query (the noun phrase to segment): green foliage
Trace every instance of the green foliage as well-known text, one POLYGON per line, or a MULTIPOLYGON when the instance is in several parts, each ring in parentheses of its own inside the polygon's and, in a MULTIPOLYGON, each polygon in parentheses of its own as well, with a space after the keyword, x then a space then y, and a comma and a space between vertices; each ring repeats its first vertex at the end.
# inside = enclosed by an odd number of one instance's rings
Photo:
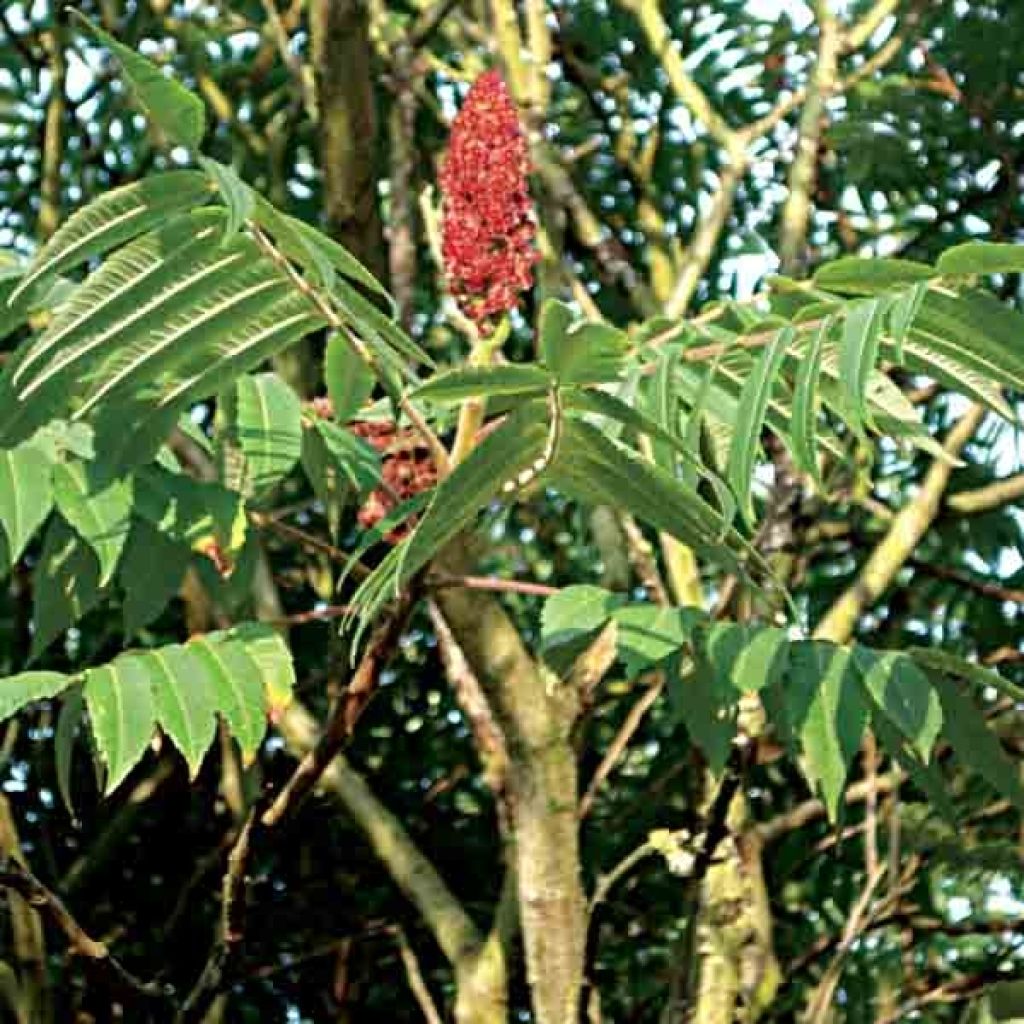
POLYGON ((879 651, 857 644, 842 646, 823 641, 790 639, 784 630, 750 623, 713 622, 700 610, 625 603, 620 596, 590 585, 568 587, 544 603, 541 639, 547 661, 563 672, 611 622, 615 624, 617 656, 629 678, 654 669, 670 672, 676 710, 717 771, 725 764, 742 695, 764 691, 769 727, 789 742, 810 784, 821 792, 831 819, 837 818, 847 775, 869 721, 890 754, 907 769, 925 793, 937 789, 927 763, 940 736, 950 741, 959 758, 1009 799, 1019 802, 1022 791, 1015 769, 972 701, 949 680, 951 674, 1002 690, 1009 684, 999 675, 931 650, 879 651))
POLYGON ((553 385, 553 377, 541 367, 531 364, 523 365, 511 364, 495 366, 472 366, 454 369, 436 375, 417 389, 415 397, 442 404, 457 403, 472 397, 516 396, 523 399, 540 396, 553 385))
POLYGON ((988 727, 982 715, 967 696, 960 692, 948 678, 942 675, 935 675, 932 680, 942 704, 946 731, 958 757, 975 770, 991 785, 1018 808, 1024 810, 1024 787, 1021 783, 1017 767, 1003 752, 998 739, 988 727))
MULTIPOLYGON (((247 760, 252 760, 263 738, 269 712, 282 707, 290 698, 294 677, 290 652, 279 636, 268 627, 250 624, 196 638, 189 643, 124 653, 106 665, 90 668, 75 676, 46 671, 27 672, 0 680, 0 718, 7 718, 30 703, 58 695, 81 682, 97 751, 107 771, 106 792, 114 791, 143 756, 153 738, 156 726, 166 733, 182 753, 194 778, 214 737, 216 717, 222 715, 247 760)), ((60 731, 66 745, 67 729, 60 731)))
POLYGON ((314 417, 311 428, 322 441, 335 473, 342 478, 358 493, 363 493, 373 488, 381 481, 381 462, 379 454, 373 447, 361 438, 325 419, 314 417))
POLYGON ((77 268, 89 260, 107 253, 154 229, 168 218, 203 204, 212 197, 208 181, 203 174, 191 170, 178 170, 154 174, 139 181, 110 190, 70 216, 37 253, 28 272, 20 279, 10 297, 12 303, 31 290, 37 291, 56 276, 77 268))
POLYGON ((10 564, 0 566, 4 571, 19 559, 26 545, 48 515, 53 503, 53 487, 48 454, 42 445, 32 440, 11 449, 0 449, 0 521, 6 540, 6 553, 10 564))
POLYGON ((100 565, 92 550, 78 536, 61 516, 52 517, 45 532, 33 579, 33 621, 32 654, 37 657, 62 633, 80 619, 101 600, 100 565))
POLYGON ((204 157, 199 157, 199 164, 208 175, 223 201, 228 214, 222 244, 228 244, 252 218, 256 203, 256 196, 252 189, 243 181, 233 169, 204 157))
POLYGON ((539 345, 542 360, 559 384, 593 384, 617 380, 621 374, 625 357, 628 351, 628 341, 623 333, 607 325, 576 322, 570 309, 556 300, 548 300, 541 311, 539 326, 539 345))
POLYGON ((400 586, 422 568, 454 537, 471 524, 478 511, 494 498, 516 487, 520 474, 530 471, 544 450, 547 433, 540 410, 531 405, 519 410, 471 451, 469 455, 439 485, 414 533, 393 551, 359 588, 352 602, 366 620, 373 617, 400 586))
MULTIPOLYGON (((19 285, 25 293, 97 256, 107 257, 56 309, 51 323, 22 346, 4 370, 0 515, 11 561, 17 559, 56 505, 39 560, 34 648, 37 653, 98 602, 116 574, 126 595, 125 626, 133 632, 158 615, 179 581, 185 549, 240 552, 246 535, 246 500, 266 500, 301 459, 321 499, 337 504, 341 482, 360 494, 380 483, 380 456, 337 423, 312 415, 305 427, 296 394, 275 374, 246 372, 324 323, 327 306, 369 347, 369 363, 338 333, 327 344, 326 380, 338 421, 356 415, 372 393, 374 370, 396 401, 406 361, 430 362, 392 319, 352 287, 381 288, 340 246, 270 206, 225 165, 203 159, 203 172, 171 171, 102 197, 76 214, 39 254, 19 285), (217 392, 225 395, 220 427, 225 488, 149 462, 184 409, 217 392), (38 430, 62 419, 94 427, 95 448, 88 459, 67 457, 38 430), (153 548, 154 585, 141 586, 147 536, 153 548), (252 225, 266 231, 282 255, 274 256, 252 225), (193 209, 218 194, 223 205, 193 209)), ((961 288, 950 279, 1015 269, 1015 257, 1004 249, 968 244, 935 267, 891 260, 841 260, 816 272, 812 289, 776 281, 771 312, 744 311, 742 331, 711 327, 715 358, 691 360, 697 334, 655 352, 630 348, 623 333, 579 320, 566 305, 550 299, 539 313, 541 363, 455 368, 417 384, 408 397, 443 405, 474 397, 499 398, 516 410, 441 483, 412 535, 362 585, 353 604, 368 618, 491 502, 510 499, 535 478, 575 499, 625 510, 732 571, 767 573, 731 518, 737 503, 750 523, 756 518, 753 490, 764 427, 781 437, 801 468, 817 476, 818 450, 843 456, 842 423, 854 437, 871 428, 937 451, 922 421, 879 366, 892 355, 1007 412, 992 383, 1024 388, 1021 317, 984 293, 961 288), (622 386, 629 358, 646 379, 639 408, 605 388, 622 386), (724 460, 718 466, 697 451, 705 434, 724 460), (593 418, 614 423, 618 438, 594 426, 593 418), (717 510, 700 492, 704 483, 716 494, 717 510), (644 442, 652 444, 653 464, 641 454, 644 442)), ((935 692, 909 656, 845 652, 813 641, 790 645, 783 633, 724 623, 704 627, 691 615, 622 607, 605 597, 577 622, 551 607, 542 634, 549 658, 563 671, 606 620, 614 619, 628 672, 668 662, 688 643, 693 666, 687 724, 723 757, 738 694, 777 686, 785 691, 783 732, 792 736, 834 815, 852 755, 869 716, 884 715, 897 735, 926 759, 942 720, 935 692)), ((145 658, 87 676, 85 691, 113 779, 118 782, 142 753, 149 719, 162 722, 195 771, 219 709, 250 753, 256 740, 253 692, 231 689, 247 664, 235 648, 221 659, 201 646, 167 655, 173 666, 202 664, 210 683, 184 702, 168 680, 202 673, 173 671, 110 719, 97 712, 107 692, 132 691, 118 679, 142 672, 145 658)), ((167 81, 158 74, 136 83, 145 105, 167 81)))
POLYGON ((541 648, 545 661, 560 674, 566 672, 578 656, 583 653, 609 621, 615 608, 622 602, 622 598, 599 587, 584 585, 573 585, 565 588, 544 603, 541 619, 541 648))
POLYGON ((0 692, 0 716, 6 718, 32 702, 56 696, 70 685, 68 679, 62 674, 50 671, 29 671, 4 679, 0 692))
POLYGON ((694 488, 648 462, 636 451, 609 438, 593 426, 581 420, 567 419, 549 475, 552 484, 568 495, 591 504, 609 504, 629 511, 654 526, 680 539, 701 555, 738 570, 745 561, 754 567, 759 567, 759 559, 723 516, 702 498, 694 488))
MULTIPOLYGON (((309 700, 321 709, 341 658, 326 602, 351 603, 369 623, 401 586, 468 530, 487 524, 487 571, 567 584, 541 610, 528 594, 501 597, 516 625, 560 675, 606 630, 615 632, 618 664, 588 708, 581 769, 620 733, 638 677, 664 674, 669 701, 655 706, 587 819, 584 875, 597 877, 665 820, 690 822, 700 804, 688 736, 715 770, 725 767, 747 694, 757 693, 767 714, 766 739, 786 742, 790 757, 750 769, 751 816, 784 815, 806 796, 791 771, 797 762, 834 817, 850 818, 849 837, 836 845, 817 818, 765 852, 779 956, 802 966, 767 1016, 789 1018, 841 931, 863 878, 862 808, 843 795, 865 729, 910 782, 877 808, 881 835, 932 860, 913 892, 914 961, 884 922, 848 951, 840 1013, 852 1024, 882 1015, 870 996, 926 962, 993 973, 995 933, 947 938, 940 903, 951 870, 983 927, 989 870, 1013 878, 1011 851, 944 828, 944 845, 919 843, 913 823, 974 814, 991 788, 1020 807, 1012 726, 987 721, 995 693, 1019 702, 1020 686, 947 650, 907 648, 909 641, 941 643, 971 656, 1020 641, 1013 611, 972 584, 1001 573, 1021 534, 1012 512, 937 521, 863 632, 886 650, 792 639, 792 631, 643 603, 588 585, 608 566, 588 517, 596 506, 693 545, 707 591, 727 614, 780 603, 756 547, 796 563, 795 604, 812 621, 852 578, 862 551, 919 481, 949 420, 946 397, 912 406, 903 391, 919 374, 1012 420, 1024 379, 1023 319, 1012 307, 1021 247, 975 241, 937 251, 979 231, 972 217, 1012 229, 1018 151, 1016 9, 983 3, 924 9, 913 30, 935 67, 950 68, 965 101, 950 103, 916 65, 854 83, 829 111, 815 204, 852 223, 858 248, 896 242, 917 259, 837 259, 806 281, 772 279, 756 302, 705 304, 700 315, 618 328, 653 307, 642 281, 695 242, 691 211, 703 212, 722 161, 671 94, 626 5, 567 5, 559 14, 559 43, 550 114, 560 149, 574 152, 569 203, 539 175, 555 241, 609 323, 587 322, 557 299, 541 304, 535 358, 518 321, 506 350, 514 362, 474 368, 461 363, 456 335, 435 311, 436 283, 421 263, 413 288, 413 338, 398 325, 386 290, 351 253, 318 231, 325 175, 307 173, 314 127, 288 95, 294 72, 268 44, 258 3, 210 16, 103 5, 124 44, 97 33, 162 140, 187 148, 198 169, 171 169, 113 88, 70 100, 65 200, 87 198, 28 265, 0 256, 0 338, 11 339, 0 387, 0 565, 19 567, 0 604, 8 643, 1 714, 66 693, 56 728, 56 787, 70 806, 74 738, 86 707, 109 791, 121 783, 161 731, 197 776, 220 716, 250 762, 292 683, 292 662, 279 636, 260 626, 169 645, 184 629, 174 596, 191 567, 222 615, 248 614, 254 564, 270 570, 296 626, 291 641, 309 700), (489 435, 440 486, 403 504, 372 531, 355 528, 352 505, 381 482, 380 456, 344 427, 366 409, 378 382, 396 410, 411 403, 444 438, 453 404, 488 398, 489 435), (774 549, 776 510, 761 507, 777 439, 819 488, 802 502, 795 536, 774 549), (302 339, 317 353, 328 329, 323 375, 334 416, 310 413, 267 364, 302 339), (234 113, 206 129, 200 101, 179 84, 192 78, 234 113), (143 648, 109 660, 121 636, 95 609, 108 601, 143 648), (279 516, 312 537, 300 546, 258 526, 279 516), (400 522, 415 524, 411 538, 381 559, 384 539, 400 522), (588 209, 603 220, 596 247, 579 230, 588 209), (68 672, 19 671, 31 652, 68 672), (378 566, 349 601, 355 564, 378 566), (178 462, 165 444, 210 458, 178 462), (97 158, 87 138, 118 141, 97 158), (994 274, 1000 299, 974 286, 994 274), (921 941, 921 922, 938 922, 937 937, 921 941), (949 748, 975 775, 950 767, 949 748), (19 610, 35 594, 31 627, 19 610), (684 114, 687 144, 672 139, 684 114)), ((459 830, 459 890, 483 905, 494 891, 489 793, 462 766, 473 763, 465 725, 438 679, 433 640, 415 619, 393 659, 357 756, 420 842, 443 861, 442 825, 459 830)), ((730 0, 708 16, 695 5, 661 5, 674 37, 688 40, 687 70, 735 125, 798 88, 805 40, 786 15, 770 25, 730 0), (722 75, 734 72, 747 83, 718 90, 722 75)), ((653 1020, 691 921, 677 881, 653 868, 642 884, 619 889, 594 967, 613 1019, 653 1020)), ((352 905, 322 926, 327 940, 396 914, 344 822, 318 820, 302 833, 302 853, 265 869, 294 899, 316 874, 344 887, 352 905), (341 876, 309 869, 318 851, 334 866, 339 842, 352 862, 341 876)), ((23 180, 34 171, 48 76, 23 66, 6 36, 0 102, 4 228, 26 252, 40 198, 23 180)), ((785 146, 758 153, 777 173, 746 177, 728 221, 740 232, 715 252, 699 286, 702 301, 723 293, 736 255, 772 249, 771 192, 785 176, 785 146)), ((228 1011, 277 1016, 306 969, 247 979, 228 1011)), ((202 779, 173 803, 174 851, 189 814, 203 819, 198 848, 219 848, 213 781, 202 779)), ((49 790, 45 759, 24 755, 50 728, 47 717, 15 736, 11 772, 30 772, 24 803, 49 790)), ((983 487, 1004 444, 981 432, 964 455, 956 486, 983 487)), ((443 135, 424 103, 416 118, 414 177, 433 165, 443 135)), ((97 907, 94 919, 147 959, 138 919, 97 907)), ((445 33, 432 34, 428 64, 443 89, 455 55, 445 33)), ((815 254, 853 250, 824 217, 812 227, 815 254)), ((365 1014, 394 1017, 399 998, 369 984, 365 1014)), ((27 842, 46 851, 55 830, 49 809, 27 842)), ((160 821, 162 798, 142 804, 140 832, 160 821)), ((23 37, 31 55, 52 29, 46 20, 23 37)), ((301 20, 290 53, 300 64, 310 47, 301 20)), ((260 935, 289 935, 274 907, 260 935)), ((540 289, 548 295, 562 284, 545 264, 540 289)), ((450 980, 426 955, 429 986, 450 980)), ((312 923, 301 934, 303 952, 321 939, 312 923)), ((276 751, 260 761, 269 778, 280 768, 276 751)))
POLYGON ((133 480, 129 477, 96 484, 95 474, 86 463, 65 461, 58 463, 53 470, 53 495, 56 508, 95 554, 100 567, 99 586, 106 586, 113 577, 129 533, 134 496, 133 480))
POLYGON ((750 494, 758 439, 761 433, 775 378, 782 364, 786 350, 795 335, 791 329, 779 331, 769 342, 758 359, 740 394, 727 467, 727 477, 749 522, 754 518, 750 494))

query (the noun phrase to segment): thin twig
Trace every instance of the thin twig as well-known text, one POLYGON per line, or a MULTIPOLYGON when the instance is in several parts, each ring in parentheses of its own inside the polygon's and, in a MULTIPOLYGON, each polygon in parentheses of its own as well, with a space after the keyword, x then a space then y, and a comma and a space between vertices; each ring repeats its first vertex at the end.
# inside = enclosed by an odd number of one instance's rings
POLYGON ((877 742, 873 732, 870 728, 865 735, 863 745, 863 761, 867 791, 865 806, 864 838, 866 874, 872 878, 880 869, 878 838, 878 776, 879 754, 877 742))
POLYGON ((183 1004, 176 1018, 176 1024, 195 1024, 203 1020, 207 1011, 219 992, 229 983, 241 950, 245 932, 248 877, 248 865, 252 846, 253 830, 257 821, 258 809, 253 807, 229 855, 227 868, 222 883, 221 908, 217 936, 210 954, 197 982, 183 1004))
POLYGON ((436 602, 430 599, 428 609, 448 681, 473 735, 474 743, 483 766, 483 779, 496 798, 500 824, 504 830, 512 827, 507 788, 508 752, 505 737, 495 718, 481 685, 436 602))
POLYGON ((426 588, 435 590, 455 587, 472 590, 500 593, 514 593, 542 597, 550 597, 560 593, 560 588, 549 585, 526 581, 508 580, 497 577, 439 575, 433 574, 426 579, 426 588))
POLYGON ((947 497, 946 508, 950 511, 960 515, 978 514, 1018 502, 1024 498, 1024 473, 1020 473, 975 489, 961 491, 947 497))
POLYGON ((462 0, 439 0, 439 2, 422 10, 416 21, 410 29, 408 44, 412 51, 420 50, 440 26, 451 11, 461 4, 462 0))
POLYGON ((849 915, 842 939, 831 962, 810 997, 807 1012, 804 1019, 806 1024, 823 1024, 832 1005, 832 999, 850 949, 871 922, 874 894, 885 875, 885 869, 879 869, 868 878, 860 895, 849 915))
POLYGON ((291 50, 287 31, 274 0, 263 0, 263 5, 274 41, 282 61, 296 82, 308 117, 315 124, 319 118, 314 90, 301 62, 291 50))
POLYGON ((580 802, 578 813, 581 820, 586 818, 602 785, 608 778, 638 729, 648 711, 665 687, 666 677, 665 672, 659 672, 630 709, 596 769, 580 802))
POLYGON ((843 51, 857 50, 864 45, 887 18, 895 14, 901 5, 902 0, 877 0, 872 8, 856 23, 843 33, 843 51))
POLYGON ((1024 589, 1007 587, 990 581, 977 579, 967 573, 951 567, 940 565, 916 558, 909 558, 907 565, 924 575, 937 579, 951 582, 986 597, 1001 601, 1024 605, 1024 589))
POLYGON ((361 563, 353 560, 352 554, 341 549, 324 540, 282 521, 276 516, 253 510, 248 514, 251 522, 258 527, 268 529, 295 542, 309 550, 325 555, 334 561, 347 565, 351 563, 352 572, 358 578, 365 578, 371 571, 361 563))
POLYGON ((426 985, 418 959, 407 938, 403 929, 396 925, 393 931, 410 989, 428 1024, 444 1024, 442 1019, 426 985))
POLYGON ((329 605, 322 608, 315 608, 304 612, 300 612, 274 619, 262 620, 273 626, 289 626, 302 625, 314 622, 327 621, 344 617, 352 612, 352 605, 329 605))

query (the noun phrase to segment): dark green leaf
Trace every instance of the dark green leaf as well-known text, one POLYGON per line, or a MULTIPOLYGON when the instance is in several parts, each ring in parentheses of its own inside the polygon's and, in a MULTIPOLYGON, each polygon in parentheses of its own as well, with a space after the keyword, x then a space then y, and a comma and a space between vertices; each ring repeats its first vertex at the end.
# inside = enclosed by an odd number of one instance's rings
POLYGON ((33 576, 34 608, 32 654, 36 657, 61 633, 76 622, 98 602, 101 596, 99 563, 94 553, 61 517, 53 517, 44 536, 42 551, 33 576))
POLYGON ((571 307, 557 299, 549 298, 542 303, 538 319, 538 344, 541 361, 550 368, 553 360, 557 361, 559 347, 576 317, 571 307))
POLYGON ((988 725, 973 701, 960 692, 956 684, 941 673, 933 673, 932 679, 942 705, 944 727, 943 732, 948 737, 959 760, 976 771, 995 789, 1019 809, 1024 811, 1024 787, 1021 783, 1018 766, 1006 755, 996 735, 988 725))
POLYGON ((653 466, 637 453, 611 440, 591 425, 567 417, 553 465, 548 475, 552 484, 570 496, 596 505, 605 504, 632 512, 658 529, 673 535, 694 549, 699 555, 717 559, 730 567, 740 568, 740 557, 757 558, 737 533, 696 491, 653 466))
POLYGON ((337 470, 357 492, 364 493, 378 486, 381 479, 381 457, 373 446, 347 429, 327 420, 316 418, 313 422, 313 428, 323 440, 337 470))
POLYGON ((821 481, 815 443, 818 414, 817 387, 824 349, 834 321, 827 317, 813 333, 807 352, 801 356, 797 372, 794 391, 791 438, 794 461, 798 468, 807 473, 820 485, 821 481))
POLYGON ((737 694, 707 660, 697 658, 693 672, 678 680, 678 698, 675 703, 690 735, 703 752, 713 773, 720 773, 727 762, 736 727, 736 708, 737 694))
POLYGON ((244 504, 240 495, 214 482, 202 481, 181 473, 174 473, 157 466, 148 466, 139 471, 136 477, 136 512, 170 539, 196 550, 203 550, 213 541, 228 555, 240 550, 245 540, 247 523, 244 504))
POLYGON ((907 260, 889 258, 883 259, 848 257, 826 264, 814 274, 813 281, 818 287, 849 294, 873 294, 880 291, 928 280, 937 276, 937 270, 925 264, 907 260))
POLYGON ((59 791, 66 810, 74 822, 76 818, 73 804, 72 783, 76 738, 79 726, 84 717, 86 708, 82 687, 76 685, 69 690, 62 701, 54 735, 55 771, 59 791))
POLYGON ((910 288, 894 300, 888 311, 889 331, 895 350, 896 361, 901 364, 905 361, 904 345, 907 334, 915 319, 929 287, 928 282, 920 282, 910 288))
POLYGON ((995 692, 1002 693, 1016 701, 1024 701, 1024 689, 992 670, 943 650, 932 648, 912 647, 907 649, 906 654, 916 662, 930 672, 940 672, 967 682, 982 688, 992 688, 995 692))
POLYGON ((533 365, 504 364, 506 365, 468 367, 451 370, 436 376, 415 390, 412 397, 442 404, 458 403, 470 397, 509 396, 537 397, 549 390, 553 382, 551 375, 541 367, 533 365))
POLYGON ((234 169, 218 162, 205 157, 199 157, 199 164, 207 174, 220 195, 228 214, 224 230, 223 245, 232 240, 251 218, 255 205, 255 196, 253 190, 242 180, 234 169))
POLYGON ((648 416, 617 398, 603 391, 591 389, 586 390, 568 389, 563 393, 562 400, 565 408, 598 414, 661 442, 681 458, 692 479, 692 483, 683 477, 684 481, 692 486, 701 478, 713 488, 724 523, 731 523, 735 517, 736 503, 731 491, 722 479, 693 454, 694 449, 682 438, 664 429, 648 416))
POLYGON ((217 709, 227 722, 232 734, 238 741, 245 764, 252 763, 267 728, 266 701, 260 668, 250 656, 242 642, 198 637, 189 644, 189 651, 203 662, 208 680, 213 690, 217 709))
POLYGON ((926 798, 931 806, 949 823, 956 823, 956 812, 947 790, 947 785, 935 762, 929 763, 922 761, 887 715, 876 706, 872 708, 872 728, 882 745, 908 775, 912 783, 926 798))
POLYGON ((156 227, 176 212, 193 209, 207 200, 212 194, 206 176, 193 170, 176 170, 150 175, 142 180, 107 191, 71 215, 38 252, 27 272, 10 298, 11 303, 35 285, 74 268, 92 258, 105 253, 156 227))
POLYGON ((361 409, 370 397, 375 384, 374 375, 349 341, 337 332, 330 335, 327 341, 325 356, 325 379, 335 421, 343 424, 357 417, 361 409))
POLYGON ((175 646, 151 650, 137 657, 145 660, 148 679, 151 684, 156 716, 162 730, 168 735, 185 759, 191 777, 195 778, 214 737, 217 694, 200 657, 186 646, 175 646))
POLYGON ((664 662, 689 644, 694 628, 704 620, 704 614, 695 608, 666 607, 633 604, 613 610, 612 616, 616 624, 618 655, 628 676, 632 677, 664 662))
POLYGON ((501 426, 486 436, 452 472, 441 481, 429 506, 412 536, 400 549, 402 578, 407 579, 420 568, 451 539, 471 524, 480 510, 491 500, 499 497, 520 474, 534 466, 544 449, 548 431, 539 408, 527 406, 510 415, 501 426))
POLYGON ((122 44, 82 15, 72 10, 73 14, 85 30, 115 55, 124 74, 125 79, 148 118, 165 134, 169 141, 193 151, 199 148, 205 129, 205 113, 202 101, 174 78, 166 77, 157 66, 134 50, 122 44))
POLYGON ((863 300, 850 305, 843 320, 839 365, 839 384, 843 395, 846 414, 852 428, 858 432, 867 418, 866 394, 868 381, 877 361, 880 344, 880 338, 886 304, 883 300, 877 298, 863 300))
POLYGON ((302 409, 298 398, 293 389, 274 373, 241 376, 237 382, 233 414, 228 429, 229 444, 236 446, 241 458, 240 474, 236 484, 239 491, 247 497, 258 498, 267 496, 293 468, 299 460, 302 443, 302 409))
POLYGON ((697 655, 717 677, 726 682, 739 694, 756 692, 781 680, 788 665, 789 641, 784 630, 754 625, 720 622, 699 629, 695 635, 697 655))
POLYGON ((170 539, 144 519, 137 519, 133 524, 118 570, 118 581, 124 593, 123 620, 125 635, 130 636, 151 623, 162 611, 178 591, 189 563, 189 548, 170 539))
POLYGON ((612 613, 622 602, 621 596, 591 585, 574 585, 562 589, 544 602, 541 617, 541 645, 545 661, 558 673, 563 674, 590 644, 611 618, 612 613))
POLYGON ((615 381, 621 378, 625 357, 629 349, 629 340, 623 332, 609 325, 594 323, 579 323, 570 328, 561 338, 557 345, 545 350, 544 363, 560 384, 590 384, 615 381))
MULTIPOLYGON (((28 542, 49 514, 52 504, 52 465, 43 446, 30 441, 11 449, 0 449, 0 523, 7 540, 6 548, 11 565, 18 560, 28 542)), ((0 576, 6 569, 7 565, 0 565, 0 576)))
POLYGON ((238 625, 229 630, 208 635, 210 640, 236 640, 243 643, 247 654, 258 668, 266 696, 269 710, 276 713, 286 707, 291 701, 295 684, 295 672, 290 651, 282 636, 267 624, 250 622, 238 625))

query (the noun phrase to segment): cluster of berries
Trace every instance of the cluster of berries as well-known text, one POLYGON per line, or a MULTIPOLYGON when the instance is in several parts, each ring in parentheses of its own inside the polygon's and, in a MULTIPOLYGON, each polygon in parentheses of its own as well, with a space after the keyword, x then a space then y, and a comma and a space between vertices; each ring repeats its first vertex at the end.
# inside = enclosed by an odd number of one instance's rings
POLYGON ((498 316, 516 307, 520 293, 532 287, 532 268, 539 256, 534 244, 536 224, 527 181, 529 166, 527 145, 517 110, 498 71, 488 71, 476 80, 452 126, 449 150, 439 177, 442 196, 442 250, 448 287, 463 313, 486 335, 492 331, 498 316))
MULTIPOLYGON (((365 529, 374 528, 399 505, 414 496, 435 486, 438 479, 437 469, 431 454, 417 433, 412 430, 398 428, 393 421, 354 421, 349 428, 376 449, 382 455, 382 486, 370 493, 359 510, 358 522, 365 529)), ((397 544, 409 534, 416 524, 412 516, 386 536, 387 543, 397 544)))

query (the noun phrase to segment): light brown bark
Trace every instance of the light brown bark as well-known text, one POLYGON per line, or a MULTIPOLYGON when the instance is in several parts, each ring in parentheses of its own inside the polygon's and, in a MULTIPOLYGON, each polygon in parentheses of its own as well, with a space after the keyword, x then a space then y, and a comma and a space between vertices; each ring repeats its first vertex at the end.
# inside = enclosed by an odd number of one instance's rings
MULTIPOLYGON (((535 1017, 538 1024, 571 1024, 577 1019, 583 968, 585 940, 585 903, 580 872, 577 772, 570 732, 578 710, 575 690, 549 675, 526 651, 518 632, 494 597, 452 587, 439 591, 437 603, 487 696, 508 743, 509 764, 508 784, 512 811, 520 920, 535 1017)), ((443 568, 453 575, 464 575, 469 559, 465 551, 455 546, 443 555, 443 568)))

